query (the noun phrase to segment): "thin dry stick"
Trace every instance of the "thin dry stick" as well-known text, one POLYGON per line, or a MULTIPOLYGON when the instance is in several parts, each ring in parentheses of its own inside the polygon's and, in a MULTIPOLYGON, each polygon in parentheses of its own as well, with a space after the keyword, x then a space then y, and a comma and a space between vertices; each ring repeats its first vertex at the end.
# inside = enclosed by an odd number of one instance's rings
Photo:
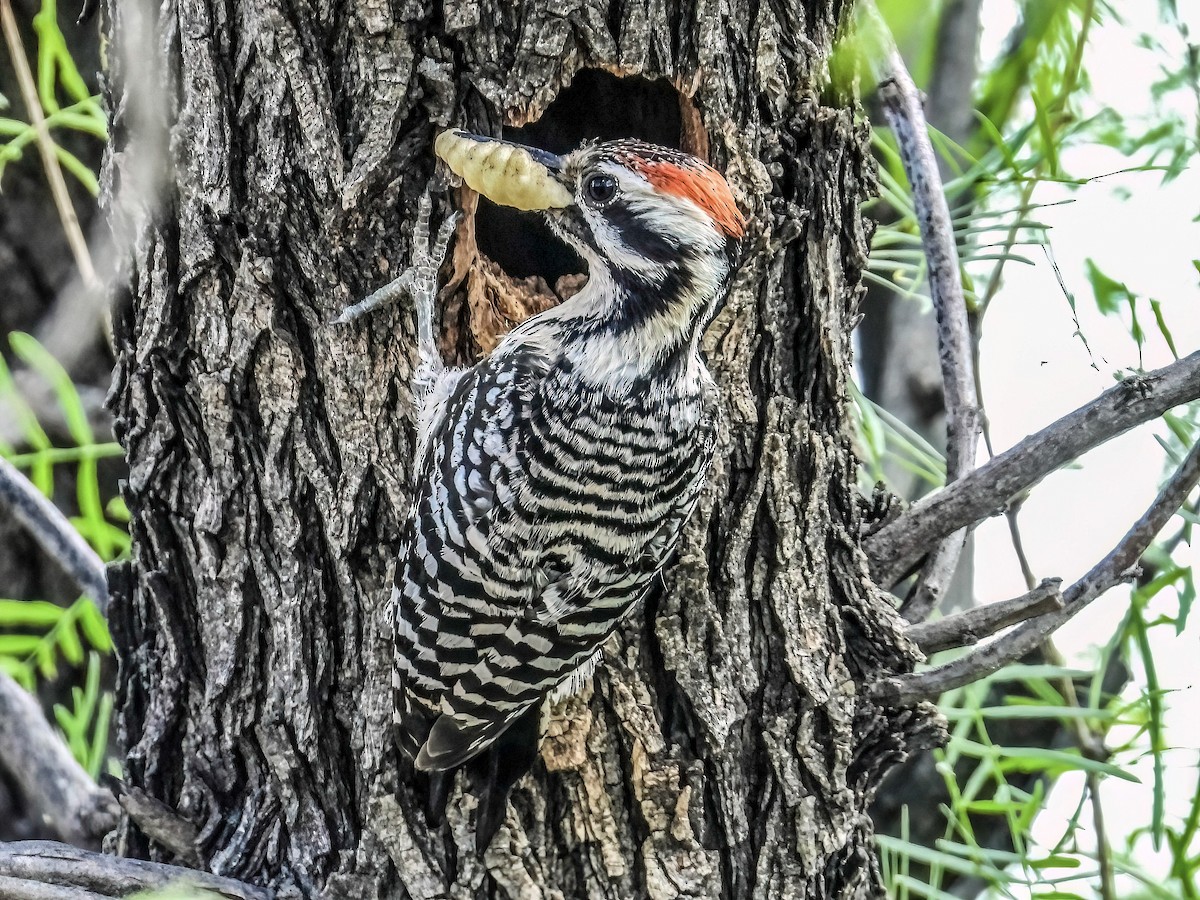
POLYGON ((1006 628, 1047 612, 1063 608, 1063 600, 1060 579, 1047 579, 1021 596, 973 608, 964 612, 927 622, 912 625, 905 633, 928 655, 942 650, 969 646, 1006 628))
POLYGON ((23 100, 37 135, 37 144, 55 204, 71 250, 84 282, 89 289, 99 286, 94 266, 76 214, 70 199, 65 181, 57 159, 56 146, 45 120, 41 104, 9 0, 0 0, 0 20, 23 100))
POLYGON ((872 687, 870 692, 882 702, 899 706, 907 706, 983 678, 1039 647, 1046 638, 1103 593, 1132 576, 1143 553, 1184 503, 1200 479, 1200 444, 1196 444, 1148 509, 1107 556, 1063 593, 1064 608, 1031 619, 989 644, 945 665, 919 673, 885 679, 872 687))
POLYGON ((914 504, 900 516, 863 541, 877 582, 890 588, 926 552, 945 535, 1004 511, 1010 501, 1040 482, 1044 477, 1103 443, 1161 415, 1175 406, 1200 399, 1200 351, 1154 372, 1127 378, 1092 401, 1029 437, 956 482, 914 504))
MULTIPOLYGON (((928 267, 930 291, 937 319, 939 354, 947 416, 947 483, 960 479, 974 468, 979 426, 979 412, 972 358, 972 343, 961 279, 959 258, 949 210, 919 93, 899 53, 889 38, 879 91, 885 115, 894 135, 910 185, 928 267)), ((921 622, 937 607, 955 572, 969 529, 963 528, 942 539, 927 560, 912 596, 901 608, 901 614, 911 622, 921 622)), ((880 20, 876 27, 886 29, 880 20)))

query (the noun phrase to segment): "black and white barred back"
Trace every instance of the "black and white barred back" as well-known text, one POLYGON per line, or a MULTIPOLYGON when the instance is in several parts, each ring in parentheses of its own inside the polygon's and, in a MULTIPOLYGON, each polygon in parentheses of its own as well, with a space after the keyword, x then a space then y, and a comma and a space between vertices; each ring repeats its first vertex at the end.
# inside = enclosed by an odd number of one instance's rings
POLYGON ((588 381, 565 353, 555 352, 557 323, 539 318, 512 333, 491 356, 457 378, 428 427, 415 493, 418 498, 401 553, 394 591, 396 723, 400 744, 422 770, 447 771, 471 759, 557 688, 574 689, 591 670, 601 646, 626 611, 645 595, 667 560, 705 482, 715 443, 716 390, 701 362, 685 352, 655 377, 617 392, 588 381))

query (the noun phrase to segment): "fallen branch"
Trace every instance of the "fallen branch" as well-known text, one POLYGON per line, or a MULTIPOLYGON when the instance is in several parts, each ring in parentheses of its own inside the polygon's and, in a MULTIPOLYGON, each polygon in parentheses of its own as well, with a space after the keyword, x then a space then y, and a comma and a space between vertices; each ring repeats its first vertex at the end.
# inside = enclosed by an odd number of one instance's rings
POLYGON ((8 508, 16 519, 25 527, 43 548, 76 582, 84 592, 93 599, 102 614, 107 612, 108 590, 105 564, 84 540, 61 512, 18 469, 5 459, 0 458, 0 505, 8 508))
MULTIPOLYGON (((888 45, 879 74, 879 93, 885 116, 897 142, 899 153, 912 190, 914 207, 927 263, 930 292, 937 320, 939 355, 947 420, 947 484, 958 480, 974 469, 979 427, 979 407, 974 374, 971 337, 961 280, 960 263, 948 206, 919 93, 877 10, 871 10, 876 26, 888 45)), ((912 595, 901 608, 901 614, 911 622, 922 622, 938 605, 954 574, 968 533, 965 527, 943 538, 928 559, 912 595)))
POLYGON ((1017 444, 975 471, 918 502, 863 542, 877 583, 890 588, 944 536, 1003 511, 1009 503, 1056 470, 1090 450, 1146 422, 1156 419, 1171 408, 1200 398, 1200 351, 1154 372, 1127 378, 1092 401, 1017 444))
POLYGON ((49 824, 63 840, 84 845, 94 844, 116 825, 118 814, 117 802, 109 793, 98 786, 72 756, 64 742, 52 729, 36 699, 4 671, 0 669, 0 766, 12 776, 21 794, 36 814, 49 824))
POLYGON ((174 883, 183 883, 210 891, 231 900, 272 900, 271 891, 236 880, 182 867, 95 853, 55 842, 30 841, 0 844, 0 900, 11 897, 20 900, 102 900, 124 897, 135 892, 174 883))
POLYGON ((871 694, 888 705, 908 706, 920 700, 937 697, 946 691, 981 679, 1039 647, 1046 638, 1103 593, 1135 575, 1138 562, 1153 540, 1184 503, 1200 479, 1200 444, 1196 444, 1147 510, 1108 555, 1063 593, 1063 608, 1031 619, 989 644, 945 665, 919 673, 886 679, 870 688, 871 694))
POLYGON ((978 607, 934 621, 916 624, 907 629, 907 635, 927 654, 953 648, 969 646, 1006 628, 1045 613, 1062 608, 1061 579, 1046 579, 1033 589, 1020 596, 978 607))

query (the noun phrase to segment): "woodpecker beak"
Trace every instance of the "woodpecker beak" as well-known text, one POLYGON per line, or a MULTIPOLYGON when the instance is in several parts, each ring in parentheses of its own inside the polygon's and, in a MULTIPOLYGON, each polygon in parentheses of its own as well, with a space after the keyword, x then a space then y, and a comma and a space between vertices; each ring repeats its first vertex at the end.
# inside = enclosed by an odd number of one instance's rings
POLYGON ((565 208, 573 202, 572 194, 557 178, 563 167, 563 159, 545 151, 493 138, 451 130, 439 135, 435 142, 436 155, 471 188, 496 203, 522 210, 544 210, 565 208))

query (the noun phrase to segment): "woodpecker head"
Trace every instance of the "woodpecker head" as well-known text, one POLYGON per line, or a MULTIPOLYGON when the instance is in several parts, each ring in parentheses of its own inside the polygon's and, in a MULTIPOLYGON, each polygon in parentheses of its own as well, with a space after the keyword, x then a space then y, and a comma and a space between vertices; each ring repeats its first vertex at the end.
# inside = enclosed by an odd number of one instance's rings
POLYGON ((438 137, 435 147, 438 156, 472 188, 494 202, 520 209, 544 211, 553 230, 579 252, 589 266, 589 286, 569 302, 593 330, 617 333, 640 332, 647 351, 691 344, 724 295, 746 223, 722 174, 695 157, 679 151, 631 140, 587 144, 565 156, 459 131, 447 131, 438 137))

